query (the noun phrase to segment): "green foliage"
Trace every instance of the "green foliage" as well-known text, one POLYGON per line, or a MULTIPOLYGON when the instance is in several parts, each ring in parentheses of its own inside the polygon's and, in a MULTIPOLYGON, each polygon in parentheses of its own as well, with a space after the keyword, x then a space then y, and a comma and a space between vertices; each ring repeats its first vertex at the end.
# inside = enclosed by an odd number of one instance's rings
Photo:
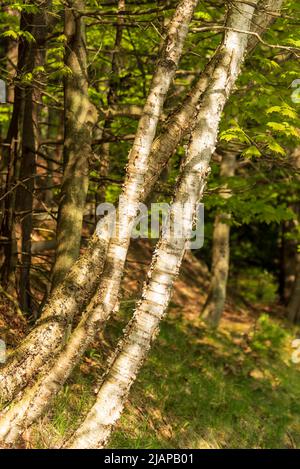
POLYGON ((220 134, 220 141, 224 141, 229 142, 233 140, 236 140, 242 143, 246 143, 250 145, 251 141, 245 132, 239 125, 237 122, 233 121, 231 127, 226 130, 222 131, 220 134))
POLYGON ((10 119, 10 109, 8 105, 5 105, 1 104, 0 107, 0 123, 3 124, 8 124, 8 123, 10 119))
POLYGON ((271 320, 269 315, 263 313, 258 320, 256 324, 256 328, 253 335, 251 342, 251 348, 254 350, 264 354, 279 354, 282 348, 287 335, 286 331, 276 322, 271 320))
POLYGON ((13 2, 15 3, 7 2, 10 5, 11 9, 16 10, 20 12, 24 12, 29 14, 33 14, 38 12, 39 10, 38 6, 36 4, 32 3, 28 3, 25 1, 21 1, 17 2, 13 2))
POLYGON ((257 267, 249 267, 242 270, 237 275, 232 281, 234 287, 239 294, 241 298, 245 298, 250 304, 255 304, 259 303, 264 304, 273 304, 277 298, 277 281, 273 274, 267 271, 263 271, 257 267))
MULTIPOLYGON (((221 331, 213 333, 205 329, 199 320, 188 321, 181 315, 166 322, 134 389, 132 399, 111 442, 111 446, 160 448, 177 447, 287 447, 286 436, 292 431, 296 444, 300 447, 300 370, 289 367, 285 352, 286 339, 292 337, 292 331, 286 332, 283 325, 265 314, 260 317, 252 334, 221 331), (259 366, 263 378, 258 383, 249 373, 259 366)), ((300 185, 289 165, 292 152, 300 145, 299 90, 293 89, 293 80, 300 79, 298 57, 292 53, 260 44, 246 60, 235 90, 223 113, 217 150, 233 148, 238 156, 237 176, 227 179, 220 176, 219 165, 214 163, 205 198, 206 214, 205 257, 211 246, 213 220, 216 213, 231 213, 231 259, 230 286, 246 303, 272 305, 277 299, 279 243, 281 223, 297 219, 291 205, 299 203, 300 185), (226 199, 221 195, 225 188, 231 196, 226 199)), ((114 100, 118 105, 133 104, 143 106, 155 68, 164 28, 173 12, 167 8, 152 14, 126 16, 119 53, 115 54, 116 24, 114 15, 105 15, 106 9, 116 11, 116 2, 86 1, 86 9, 99 14, 85 16, 88 59, 89 97, 100 112, 95 132, 97 139, 104 125, 113 138, 110 147, 110 180, 106 187, 106 202, 116 203, 120 193, 132 137, 137 127, 137 119, 126 116, 105 119, 109 104, 107 89, 114 88, 114 100), (117 60, 117 73, 112 66, 112 56, 117 60)), ((47 38, 45 64, 28 71, 24 66, 13 79, 23 87, 39 84, 45 106, 39 117, 41 142, 50 138, 45 124, 49 110, 57 112, 54 139, 60 129, 63 106, 63 81, 73 73, 65 64, 66 38, 63 32, 63 11, 66 4, 60 0, 53 0, 51 13, 53 22, 47 38), (45 86, 37 82, 41 74, 45 86)), ((198 5, 177 74, 174 79, 164 109, 166 115, 179 105, 220 43, 221 32, 197 32, 195 26, 224 24, 224 7, 204 0, 198 5)), ((55 446, 51 440, 63 437, 76 426, 93 402, 94 388, 108 353, 105 348, 98 351, 90 350, 55 402, 46 443, 39 440, 39 446, 55 446)), ((299 18, 300 2, 289 0, 285 2, 285 14, 264 37, 267 42, 299 47, 299 25, 289 18, 299 18)), ((4 80, 8 77, 6 54, 8 41, 32 46, 36 40, 29 31, 20 30, 19 17, 0 11, 1 71, 4 80)), ((178 176, 184 150, 182 144, 169 163, 168 183, 172 189, 166 194, 159 194, 158 201, 168 201, 178 176)), ((91 164, 89 197, 95 197, 100 187, 97 180, 103 146, 94 144, 93 148, 99 159, 91 164)), ((2 5, 30 15, 38 12, 36 2, 20 1, 15 2, 3 1, 2 5)), ((124 325, 121 320, 112 323, 103 343, 112 349, 124 325)), ((0 105, 1 138, 5 139, 13 106, 0 105)), ((37 161, 54 153, 53 147, 40 145, 37 161)), ((128 320, 132 311, 131 299, 121 312, 128 320)), ((126 3, 126 9, 135 13, 138 9, 134 2, 126 3)), ((299 232, 295 230, 289 235, 298 242, 299 232)), ((54 186, 61 180, 58 171, 53 178, 54 186)), ((40 197, 37 177, 35 204, 40 197)), ((60 189, 55 187, 51 190, 57 200, 60 189)))
MULTIPOLYGON (((275 223, 279 223, 285 220, 291 220, 295 218, 295 214, 289 206, 284 197, 284 192, 287 188, 285 182, 272 182, 262 177, 263 173, 260 174, 248 175, 247 179, 241 176, 237 176, 224 179, 216 178, 216 180, 210 182, 209 188, 212 192, 209 196, 205 198, 205 204, 206 210, 211 210, 214 212, 230 212, 232 215, 231 224, 237 225, 255 223, 264 223, 268 224, 275 223), (216 189, 221 184, 226 184, 232 196, 226 199, 222 196, 222 192, 218 193, 216 189)), ((299 190, 296 186, 294 190, 299 190)))

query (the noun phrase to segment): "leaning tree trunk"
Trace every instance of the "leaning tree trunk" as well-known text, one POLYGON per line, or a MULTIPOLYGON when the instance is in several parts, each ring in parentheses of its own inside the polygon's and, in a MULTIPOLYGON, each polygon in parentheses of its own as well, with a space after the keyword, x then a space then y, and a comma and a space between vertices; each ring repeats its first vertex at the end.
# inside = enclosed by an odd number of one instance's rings
MULTIPOLYGON (((3 367, 0 376, 0 390, 3 401, 11 399, 20 388, 24 387, 47 361, 51 357, 61 348, 64 341, 65 332, 72 321, 73 315, 83 309, 91 297, 97 285, 103 267, 110 234, 103 229, 93 235, 86 251, 74 265, 64 281, 51 296, 45 306, 40 321, 17 350, 9 356, 7 364, 3 367)), ((162 133, 152 144, 148 170, 145 175, 144 185, 141 189, 139 202, 142 202, 149 195, 168 159, 173 153, 180 142, 190 128, 192 120, 195 114, 199 100, 206 88, 213 68, 212 62, 200 77, 194 88, 188 94, 182 106, 171 115, 162 133)), ((269 8, 269 4, 262 9, 264 16, 269 8)))
MULTIPOLYGON (((182 237, 174 237, 173 230, 166 230, 162 236, 153 259, 147 283, 144 288, 141 302, 128 326, 123 338, 117 347, 115 356, 111 366, 98 393, 96 401, 83 423, 67 443, 66 448, 100 448, 104 447, 111 432, 122 411, 131 386, 156 334, 161 320, 169 303, 174 281, 178 273, 191 231, 195 212, 198 202, 202 195, 206 180, 211 156, 215 148, 219 123, 224 106, 239 73, 247 45, 247 35, 229 30, 225 34, 222 45, 216 56, 215 65, 207 91, 203 96, 189 144, 174 201, 170 210, 170 220, 174 220, 181 225, 182 237), (178 207, 184 207, 178 217, 178 207)), ((227 27, 237 30, 249 30, 255 3, 237 5, 233 1, 227 22, 227 27)))
MULTIPOLYGON (((54 366, 51 361, 48 367, 42 372, 34 386, 25 391, 21 398, 20 402, 17 401, 13 407, 18 416, 18 420, 15 424, 23 421, 23 425, 28 425, 38 418, 46 407, 50 405, 51 400, 59 390, 66 380, 97 333, 100 327, 107 319, 112 309, 107 310, 104 315, 99 315, 99 309, 90 312, 85 315, 71 336, 64 349, 57 357, 54 366)), ((151 152, 152 158, 145 184, 145 191, 144 195, 146 198, 157 178, 161 169, 181 139, 186 133, 187 127, 191 120, 191 115, 195 114, 196 106, 200 96, 207 86, 208 77, 214 68, 211 62, 207 67, 201 79, 194 90, 194 94, 189 94, 183 107, 175 114, 168 127, 169 132, 165 131, 161 137, 154 142, 151 152)), ((15 432, 21 432, 17 425, 14 426, 15 432)), ((49 335, 44 334, 44 339, 48 339, 49 335)), ((98 231, 105 233, 104 229, 98 231)))
POLYGON ((80 249, 83 216, 89 182, 89 164, 92 152, 91 146, 92 128, 97 119, 97 113, 95 108, 90 102, 88 96, 87 55, 85 40, 84 24, 79 10, 84 10, 84 1, 77 0, 65 8, 65 30, 66 42, 65 63, 72 73, 65 78, 64 89, 65 117, 64 122, 64 172, 60 200, 56 234, 57 238, 56 257, 52 275, 52 289, 56 288, 64 278, 79 255, 80 249))
MULTIPOLYGON (((92 295, 95 289, 102 271, 109 239, 108 233, 103 232, 99 239, 97 232, 93 235, 86 251, 75 264, 64 281, 50 298, 45 306, 41 319, 33 330, 21 345, 9 358, 6 366, 2 367, 2 372, 0 376, 0 390, 4 401, 11 399, 18 389, 22 388, 47 361, 49 357, 54 356, 56 351, 60 349, 63 342, 64 332, 72 321, 74 313, 82 310, 92 295)), ((140 195, 140 201, 145 200, 158 178, 161 171, 183 137, 189 129, 199 99, 206 88, 210 73, 208 67, 192 91, 188 94, 183 106, 171 116, 162 134, 153 143, 149 159, 149 169, 145 176, 145 182, 140 195)), ((268 10, 273 11, 271 3, 262 8, 264 16, 268 10)), ((270 14, 269 19, 274 18, 270 14)))
MULTIPOLYGON (((281 8, 284 0, 269 0, 268 2, 260 1, 253 19, 252 31, 260 36, 264 34, 276 20, 281 13, 281 8)), ((251 35, 248 40, 247 53, 250 53, 256 46, 259 39, 256 35, 251 35)))
MULTIPOLYGON (((218 213, 215 218, 213 233, 211 278, 210 283, 208 296, 202 311, 202 316, 204 320, 213 326, 217 327, 224 309, 225 302, 230 259, 230 223, 231 213, 218 213)), ((220 174, 222 178, 228 178, 234 176, 236 164, 236 154, 228 151, 223 154, 220 174)), ((224 198, 230 197, 230 192, 226 184, 219 194, 224 198)))
MULTIPOLYGON (((36 327, 16 351, 9 359, 0 377, 0 390, 3 401, 11 399, 19 388, 24 387, 41 366, 61 348, 64 342, 65 332, 72 319, 75 312, 82 309, 89 300, 97 285, 103 267, 110 236, 109 231, 104 229, 104 222, 93 236, 88 248, 71 270, 65 281, 53 292, 36 327)), ((195 111, 196 104, 193 97, 188 97, 186 107, 178 112, 174 117, 174 123, 153 143, 154 136, 166 94, 175 73, 176 67, 180 58, 184 41, 188 30, 188 25, 197 1, 193 0, 187 2, 181 1, 170 24, 169 29, 157 68, 153 78, 150 90, 138 128, 134 144, 130 154, 129 161, 127 179, 124 190, 125 198, 135 211, 140 201, 144 200, 151 190, 160 173, 160 165, 174 150, 178 143, 178 131, 181 125, 180 137, 186 131, 187 127, 184 119, 195 111)), ((198 95, 205 87, 208 78, 205 76, 199 80, 197 91, 198 95)), ((126 245, 129 241, 130 235, 129 219, 127 219, 126 238, 126 245)), ((125 261, 127 249, 121 249, 125 261)), ((134 213, 130 212, 130 219, 134 219, 134 213)))

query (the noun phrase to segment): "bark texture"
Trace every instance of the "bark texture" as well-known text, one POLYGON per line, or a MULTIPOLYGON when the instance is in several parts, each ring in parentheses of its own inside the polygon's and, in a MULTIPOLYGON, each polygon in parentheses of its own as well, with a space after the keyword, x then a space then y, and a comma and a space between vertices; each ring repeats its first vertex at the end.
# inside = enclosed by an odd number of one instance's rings
MULTIPOLYGON (((84 309, 96 289, 103 267, 109 240, 109 236, 103 228, 97 231, 102 233, 99 239, 97 233, 93 235, 86 251, 73 266, 65 279, 51 296, 45 306, 41 317, 36 326, 17 350, 9 356, 8 363, 0 368, 0 392, 2 399, 6 401, 12 398, 20 388, 24 387, 27 383, 47 361, 49 357, 53 357, 62 346, 66 329, 71 322, 74 314, 84 309)), ((212 61, 202 74, 194 87, 187 96, 182 106, 178 108, 168 120, 160 136, 153 142, 150 153, 148 170, 144 176, 144 183, 139 199, 140 203, 148 196, 169 158, 175 150, 178 144, 191 126, 191 122, 195 115, 197 105, 208 84, 210 75, 214 67, 214 61, 212 61)))
POLYGON ((77 12, 84 9, 84 1, 77 0, 65 8, 65 26, 66 46, 65 63, 72 73, 65 78, 64 89, 65 112, 64 125, 64 171, 59 208, 57 228, 56 232, 57 236, 56 258, 52 274, 52 288, 56 287, 64 278, 79 255, 80 250, 83 216, 89 182, 89 164, 92 152, 91 144, 92 138, 92 129, 97 120, 97 112, 94 106, 89 102, 88 93, 87 58, 83 17, 77 12))
MULTIPOLYGON (((100 448, 104 447, 113 427, 120 416, 130 388, 156 334, 160 322, 166 311, 170 298, 174 281, 177 276, 191 230, 196 206, 203 193, 211 156, 215 148, 219 123, 222 111, 240 70, 247 44, 247 35, 228 30, 225 34, 222 45, 217 53, 214 69, 209 86, 203 96, 186 155, 184 165, 170 213, 170 219, 181 220, 182 237, 174 237, 171 230, 164 232, 156 250, 147 282, 143 291, 142 299, 117 349, 110 368, 99 391, 96 402, 82 424, 65 446, 71 448, 100 448), (184 210, 178 219, 176 211, 184 204, 184 210)), ((237 2, 233 2, 229 14, 227 26, 237 29, 249 29, 255 4, 239 4, 237 9, 237 2)))
MULTIPOLYGON (((211 278, 208 296, 202 312, 202 316, 204 320, 213 326, 217 326, 223 313, 226 297, 227 282, 229 269, 230 255, 230 213, 222 213, 216 215, 213 233, 212 258, 211 278)), ((227 178, 234 176, 236 164, 236 153, 225 152, 222 159, 220 175, 227 178)), ((226 184, 220 194, 225 198, 231 197, 226 184)))
MULTIPOLYGON (((258 7, 254 16, 253 23, 251 30, 256 33, 260 36, 262 36, 280 15, 283 0, 270 0, 267 2, 264 0, 260 0, 258 7)), ((247 52, 250 53, 255 47, 259 41, 258 37, 254 35, 251 35, 248 40, 248 45, 247 52)))
MULTIPOLYGON (((99 310, 99 292, 95 295, 90 307, 68 342, 66 348, 58 358, 57 364, 51 373, 47 373, 46 383, 42 378, 42 390, 53 395, 67 377, 75 362, 79 359, 89 342, 89 338, 97 331, 97 325, 107 318, 112 310, 116 299, 116 288, 111 292, 111 280, 119 287, 129 242, 132 224, 137 213, 139 199, 145 196, 147 191, 144 185, 144 178, 147 174, 149 156, 157 125, 162 109, 165 97, 175 73, 181 54, 190 21, 197 1, 193 0, 179 3, 169 27, 160 60, 153 78, 149 93, 138 128, 134 144, 129 157, 128 174, 123 193, 123 198, 130 210, 124 214, 118 237, 110 243, 110 267, 106 267, 106 276, 101 278, 101 288, 100 293, 105 292, 103 304, 99 310), (63 370, 59 363, 62 359, 65 365, 63 370), (104 309, 104 318, 100 315, 104 309), (60 369, 60 376, 55 372, 60 369)), ((30 347, 23 346, 23 353, 27 352, 29 356, 25 366, 17 368, 17 379, 18 383, 16 387, 16 376, 12 377, 12 371, 4 377, 3 387, 7 397, 11 397, 17 388, 25 384, 39 366, 59 348, 61 338, 65 329, 61 327, 61 322, 70 320, 68 313, 64 315, 55 313, 52 300, 50 310, 50 327, 43 327, 39 332, 36 328, 28 338, 30 347), (43 336, 42 348, 40 341, 43 336), (56 324, 52 319, 58 319, 56 324)), ((99 228, 98 233, 104 240, 104 245, 100 246, 96 255, 102 266, 108 244, 108 231, 99 228)), ((17 433, 22 431, 26 422, 22 417, 22 412, 17 412, 20 424, 15 423, 11 436, 7 435, 8 439, 15 438, 17 433)), ((12 408, 12 413, 16 409, 21 408, 26 411, 28 404, 33 404, 26 391, 24 398, 26 405, 22 402, 12 408)), ((61 291, 60 287, 54 291, 57 301, 61 302, 61 291)), ((75 301, 76 293, 71 289, 72 297, 67 300, 64 293, 65 302, 75 301)), ((87 269, 90 273, 90 277, 95 276, 95 271, 91 266, 87 264, 87 269)), ((40 323, 47 321, 47 316, 44 311, 40 323)), ((39 413, 46 403, 39 401, 41 406, 36 409, 39 413)), ((81 270, 79 275, 76 271, 74 275, 83 278, 85 273, 81 270)), ((11 370, 16 368, 16 361, 12 361, 11 370)), ((92 238, 98 247, 97 235, 92 238)), ((34 418, 35 414, 31 405, 31 414, 34 418)), ((27 412, 26 418, 33 419, 27 412)), ((36 390, 40 392, 40 382, 36 390)), ((93 256, 97 249, 93 248, 93 256)), ((6 430, 2 431, 3 438, 6 430)), ((67 311, 64 305, 63 311, 67 311)), ((99 265, 96 271, 99 272, 99 265)))

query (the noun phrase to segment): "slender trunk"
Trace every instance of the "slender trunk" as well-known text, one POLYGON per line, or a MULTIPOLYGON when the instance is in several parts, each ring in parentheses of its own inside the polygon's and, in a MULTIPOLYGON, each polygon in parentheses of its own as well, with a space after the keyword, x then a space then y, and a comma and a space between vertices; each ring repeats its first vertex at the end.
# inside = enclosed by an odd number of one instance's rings
MULTIPOLYGON (((39 109, 39 102, 41 102, 43 83, 43 76, 39 73, 38 80, 35 76, 33 83, 25 87, 24 119, 22 133, 22 152, 20 168, 20 178, 22 183, 18 189, 17 195, 18 203, 18 209, 22 212, 20 224, 21 230, 21 256, 19 298, 21 309, 27 313, 31 312, 30 274, 31 262, 31 237, 33 225, 33 220, 32 213, 33 209, 34 177, 36 170, 35 164, 36 154, 39 143, 39 127, 38 123, 39 109)), ((30 32, 34 38, 34 42, 26 43, 27 51, 27 60, 23 72, 31 74, 36 67, 43 67, 45 60, 45 47, 47 32, 47 10, 52 2, 48 0, 40 0, 35 3, 39 10, 36 14, 28 15, 28 20, 24 29, 30 32)))
MULTIPOLYGON (((253 19, 252 31, 262 36, 275 21, 280 14, 283 0, 269 0, 267 3, 263 0, 259 2, 255 15, 253 19)), ((258 39, 255 35, 251 35, 248 41, 247 52, 249 53, 257 46, 258 39)))
POLYGON ((64 132, 64 172, 61 193, 56 234, 57 236, 56 258, 52 274, 52 289, 55 289, 64 278, 79 255, 80 249, 83 216, 88 188, 89 180, 89 163, 92 151, 91 146, 92 128, 98 118, 96 110, 89 100, 88 95, 87 57, 83 19, 78 11, 84 9, 84 1, 76 0, 71 7, 65 7, 65 22, 66 50, 65 63, 72 73, 65 78, 64 91, 65 109, 64 132))
MULTIPOLYGON (((7 169, 5 185, 1 194, 3 202, 3 216, 1 220, 1 233, 5 240, 4 247, 4 261, 1 267, 1 282, 5 289, 14 290, 16 286, 15 272, 18 261, 16 231, 15 227, 16 223, 15 211, 16 207, 16 188, 19 181, 19 173, 22 133, 22 128, 24 120, 24 92, 21 87, 15 85, 14 94, 13 110, 3 151, 3 157, 4 165, 7 169)), ((28 52, 24 41, 20 41, 18 45, 18 55, 17 70, 22 72, 28 59, 28 52)), ((22 13, 20 20, 20 29, 24 31, 28 18, 26 13, 22 13)))
MULTIPOLYGON (((22 137, 22 150, 20 170, 20 180, 24 181, 18 189, 17 196, 17 201, 18 210, 22 213, 20 222, 21 234, 20 276, 19 279, 19 301, 21 309, 24 313, 29 313, 31 309, 30 274, 31 262, 31 237, 33 225, 32 210, 33 212, 33 203, 34 181, 36 152, 38 143, 36 134, 38 113, 37 106, 33 101, 33 90, 29 86, 25 91, 24 119, 22 137)), ((32 56, 31 58, 32 64, 31 71, 33 67, 32 56)))
POLYGON ((297 254, 296 259, 296 273, 294 282, 289 302, 287 308, 288 315, 288 319, 293 323, 300 323, 300 254, 297 254))
MULTIPOLYGON (((116 422, 121 414, 131 386, 150 348, 152 341, 157 333, 160 322, 165 313, 169 303, 174 281, 178 273, 190 234, 197 204, 202 195, 206 180, 211 156, 215 148, 219 123, 222 111, 240 70, 247 44, 247 35, 231 31, 225 33, 223 43, 216 56, 215 66, 207 92, 203 96, 186 155, 183 169, 170 213, 170 219, 181 223, 183 236, 176 239, 171 229, 164 232, 156 250, 149 274, 149 278, 142 295, 142 300, 129 324, 122 340, 117 347, 115 356, 111 366, 98 393, 96 401, 83 423, 67 443, 66 448, 100 448, 104 447, 116 422), (177 216, 178 205, 184 208, 183 215, 177 216)), ((247 30, 250 26, 255 3, 237 5, 233 1, 227 23, 228 27, 247 30)))
MULTIPOLYGON (((9 356, 7 364, 3 367, 0 376, 0 390, 3 401, 11 399, 20 388, 24 387, 27 383, 47 361, 49 357, 53 357, 62 346, 64 342, 65 331, 69 326, 75 313, 83 310, 94 292, 99 280, 103 267, 109 240, 109 234, 103 229, 93 235, 86 251, 77 261, 64 281, 50 297, 36 326, 14 353, 9 356)), ((139 202, 143 202, 150 193, 160 174, 180 142, 189 130, 197 109, 198 103, 208 84, 214 65, 212 61, 207 67, 192 90, 188 93, 183 105, 170 116, 161 134, 152 144, 148 169, 144 176, 144 186, 140 187, 139 202)))
MULTIPOLYGON (((42 315, 36 326, 19 347, 9 358, 0 376, 0 390, 3 401, 11 399, 20 388, 24 387, 29 380, 38 372, 41 366, 61 348, 64 342, 65 332, 72 320, 74 313, 83 309, 94 292, 103 268, 110 237, 108 231, 104 229, 104 222, 101 229, 97 230, 92 237, 88 248, 75 264, 63 283, 56 288, 46 304, 42 315)), ((179 110, 169 128, 151 146, 167 90, 174 75, 181 53, 189 22, 197 0, 186 2, 180 2, 169 28, 161 58, 157 67, 143 114, 141 118, 133 147, 131 151, 127 180, 124 191, 128 201, 135 200, 134 207, 136 211, 138 203, 146 198, 156 181, 162 168, 164 162, 174 151, 183 134, 188 128, 185 118, 195 112, 196 103, 193 96, 188 96, 184 109, 179 110)), ((208 76, 204 75, 199 81, 197 89, 198 97, 207 84, 208 76)), ((129 220, 127 220, 127 243, 130 237, 129 226, 129 220)), ((133 220, 134 214, 130 213, 133 220)))
POLYGON ((161 114, 165 98, 176 70, 182 51, 183 46, 188 30, 188 26, 193 14, 197 1, 193 1, 180 2, 168 29, 167 37, 161 51, 161 56, 151 85, 150 90, 138 128, 134 143, 129 156, 128 169, 121 201, 117 210, 115 231, 116 235, 111 239, 99 288, 95 294, 88 309, 88 315, 101 313, 104 309, 108 317, 116 305, 131 235, 132 227, 137 214, 140 201, 140 194, 144 192, 145 179, 149 168, 149 157, 159 118, 161 114))
MULTIPOLYGON (((230 255, 230 213, 222 213, 216 215, 213 233, 212 258, 211 278, 208 296, 202 312, 203 319, 213 326, 217 326, 223 313, 226 297, 227 282, 229 269, 230 255)), ((236 153, 225 152, 221 164, 221 177, 228 178, 234 176, 236 164, 236 153)), ((231 197, 226 184, 223 193, 221 190, 221 196, 225 198, 231 197)))
MULTIPOLYGON (((119 236, 111 241, 108 253, 108 266, 104 274, 104 278, 101 278, 100 295, 104 293, 105 297, 106 320, 112 310, 116 296, 116 290, 119 286, 129 244, 132 225, 138 210, 138 204, 142 193, 144 197, 144 177, 147 175, 149 156, 157 125, 168 89, 173 78, 181 55, 184 42, 197 0, 180 2, 171 21, 160 60, 153 78, 150 90, 139 125, 133 147, 130 154, 128 174, 123 193, 123 201, 130 210, 125 212, 119 226, 119 236), (113 285, 114 288, 110 297, 110 289, 113 285)), ((97 292, 94 297, 90 307, 73 333, 64 350, 57 360, 51 372, 46 371, 46 376, 30 390, 24 393, 24 398, 16 405, 12 409, 22 408, 18 418, 19 423, 15 425, 13 431, 8 438, 12 438, 12 434, 17 435, 26 424, 33 419, 41 412, 49 400, 37 397, 47 395, 49 399, 64 381, 86 348, 90 340, 103 321, 99 315, 102 311, 102 304, 99 309, 99 293, 97 292), (25 411, 30 406, 30 412, 25 411), (35 402, 33 410, 33 401, 35 402)), ((39 348, 39 356, 41 344, 36 344, 39 348)))
MULTIPOLYGON (((125 0, 118 0, 118 10, 116 32, 115 40, 113 49, 115 50, 112 55, 110 77, 108 81, 107 92, 107 106, 109 109, 117 105, 118 99, 119 71, 119 58, 122 39, 124 18, 121 13, 125 11, 125 0)), ((100 177, 105 178, 109 174, 110 156, 110 142, 106 142, 101 145, 100 153, 101 157, 99 172, 100 177)), ((105 201, 105 195, 107 183, 102 179, 101 186, 99 193, 96 195, 98 196, 97 205, 105 201)), ((107 117, 104 122, 103 129, 104 135, 111 127, 111 118, 107 117)))
MULTIPOLYGON (((61 152, 58 144, 54 150, 51 148, 47 150, 47 155, 49 158, 47 161, 47 170, 48 174, 44 184, 46 187, 44 193, 44 200, 47 205, 51 206, 53 202, 53 190, 50 188, 53 184, 53 176, 52 172, 55 165, 51 159, 54 153, 54 159, 59 162, 61 161, 61 152)), ((60 135, 61 123, 61 116, 54 108, 49 106, 48 108, 47 125, 47 140, 55 140, 56 137, 64 138, 60 135)))
POLYGON ((24 103, 22 91, 18 87, 15 91, 14 107, 6 141, 7 148, 5 146, 3 152, 7 170, 5 183, 2 196, 3 198, 3 215, 1 221, 1 234, 4 239, 3 249, 4 259, 1 268, 1 283, 5 289, 11 290, 15 290, 16 284, 15 274, 17 263, 17 247, 15 223, 16 190, 13 189, 17 186, 18 176, 20 147, 19 143, 20 139, 20 132, 23 119, 23 113, 24 103))
MULTIPOLYGON (((17 66, 18 58, 18 45, 17 41, 8 38, 7 43, 7 49, 6 54, 7 62, 6 66, 7 74, 7 102, 13 105, 14 101, 14 88, 13 81, 16 75, 17 66)), ((15 10, 9 6, 3 7, 9 15, 19 17, 19 11, 15 10)))

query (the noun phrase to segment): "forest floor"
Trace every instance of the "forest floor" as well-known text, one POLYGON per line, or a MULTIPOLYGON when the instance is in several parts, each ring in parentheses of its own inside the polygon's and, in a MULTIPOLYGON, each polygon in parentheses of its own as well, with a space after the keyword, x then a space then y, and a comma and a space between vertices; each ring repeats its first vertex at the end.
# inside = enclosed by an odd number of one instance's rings
MULTIPOLYGON (((160 333, 133 388, 124 413, 110 442, 111 448, 300 448, 300 366, 292 363, 292 342, 298 335, 299 329, 289 326, 281 317, 280 308, 263 305, 255 305, 249 309, 236 303, 233 298, 229 298, 223 319, 217 332, 210 329, 198 318, 207 288, 208 272, 202 264, 189 254, 185 262, 166 318, 163 322, 160 333)), ((82 416, 92 404, 101 374, 105 369, 104 364, 130 316, 147 267, 145 259, 150 259, 151 247, 137 243, 130 253, 125 283, 125 289, 119 312, 115 314, 56 399, 53 407, 24 436, 20 446, 30 448, 48 448, 59 446, 63 440, 76 426, 82 416)))

